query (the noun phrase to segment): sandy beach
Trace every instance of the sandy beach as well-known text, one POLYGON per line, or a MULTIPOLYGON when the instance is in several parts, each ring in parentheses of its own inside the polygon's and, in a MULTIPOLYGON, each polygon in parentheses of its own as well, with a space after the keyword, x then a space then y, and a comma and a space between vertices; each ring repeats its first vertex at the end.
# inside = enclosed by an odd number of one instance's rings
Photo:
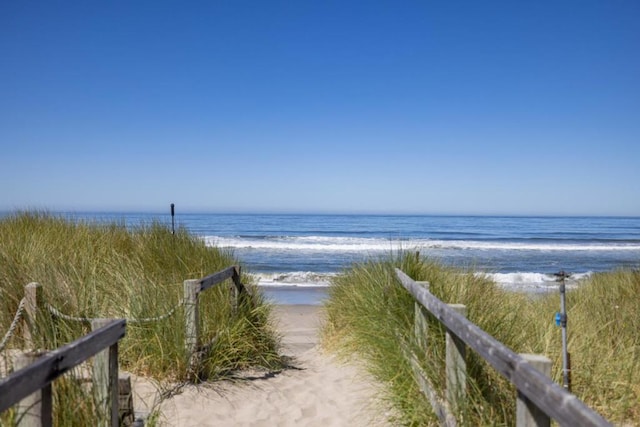
MULTIPOLYGON (((290 367, 280 372, 245 372, 236 379, 186 386, 178 393, 160 403, 160 425, 182 427, 209 426, 361 426, 380 427, 389 425, 384 407, 377 398, 374 384, 364 372, 353 363, 345 363, 322 351, 319 345, 319 328, 323 319, 321 307, 308 305, 280 305, 275 308, 274 313, 278 328, 283 338, 283 354, 291 358, 290 367)), ((138 392, 136 408, 145 407, 140 398, 144 395, 145 385, 140 382, 135 386, 138 392)), ((149 405, 150 393, 145 399, 149 405)), ((147 384, 147 393, 151 390, 147 384)))

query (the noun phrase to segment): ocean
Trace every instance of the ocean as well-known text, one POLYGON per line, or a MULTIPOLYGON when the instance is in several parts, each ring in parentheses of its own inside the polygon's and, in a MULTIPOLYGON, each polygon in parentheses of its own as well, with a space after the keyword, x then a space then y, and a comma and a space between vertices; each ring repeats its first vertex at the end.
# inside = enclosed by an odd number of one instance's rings
MULTIPOLYGON (((554 274, 562 270, 570 273, 569 286, 579 286, 580 280, 595 272, 608 271, 623 267, 640 269, 640 217, 542 217, 464 216, 243 214, 182 214, 178 212, 175 217, 176 224, 185 227, 210 245, 231 249, 240 260, 245 271, 255 275, 268 296, 277 303, 316 304, 322 300, 331 277, 354 263, 386 256, 403 251, 412 251, 437 260, 447 265, 469 268, 481 274, 487 274, 502 286, 511 289, 537 293, 558 290, 554 274)), ((131 226, 156 219, 171 225, 171 215, 104 213, 80 214, 67 214, 73 218, 124 221, 131 226)))

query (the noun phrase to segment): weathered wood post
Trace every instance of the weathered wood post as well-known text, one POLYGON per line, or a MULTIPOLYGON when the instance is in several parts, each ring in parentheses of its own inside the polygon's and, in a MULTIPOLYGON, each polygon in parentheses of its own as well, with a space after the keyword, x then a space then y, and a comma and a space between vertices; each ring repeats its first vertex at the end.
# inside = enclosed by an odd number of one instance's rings
MULTIPOLYGON (((466 394, 466 345, 459 337, 447 329, 446 334, 446 395, 449 403, 454 410, 460 409, 464 401, 466 394)), ((459 314, 465 317, 467 316, 467 310, 465 305, 459 304, 448 304, 448 306, 459 314)))
POLYGON ((184 280, 183 286, 184 288, 184 299, 183 297, 185 324, 185 350, 189 356, 189 365, 190 375, 194 375, 197 363, 197 353, 199 337, 199 317, 198 296, 201 287, 201 283, 199 279, 184 280))
POLYGON ((242 284, 240 279, 241 271, 240 266, 236 265, 234 268, 234 273, 232 277, 234 297, 233 314, 237 313, 240 302, 240 291, 242 284))
POLYGON ((255 301, 253 300, 253 296, 247 289, 241 280, 241 267, 237 265, 233 267, 235 271, 232 277, 235 287, 235 304, 236 312, 240 305, 248 303, 251 304, 251 307, 255 307, 255 301))
POLYGON ((43 320, 39 318, 43 307, 44 307, 44 294, 42 285, 33 281, 25 286, 25 309, 27 316, 26 326, 24 329, 24 339, 26 348, 34 349, 38 347, 37 342, 39 338, 38 327, 38 322, 43 320))
POLYGON ((131 376, 127 374, 120 375, 118 380, 119 384, 119 418, 121 427, 131 427, 135 421, 135 413, 133 403, 133 398, 131 380, 131 376))
MULTIPOLYGON (((52 425, 52 388, 50 383, 44 387, 21 400, 16 406, 16 411, 17 427, 39 427, 52 425)), ((45 353, 35 352, 21 353, 16 360, 16 370, 21 369, 30 365, 45 353)))
MULTIPOLYGON (((119 411, 118 407, 119 401, 118 360, 118 343, 116 342, 108 348, 99 352, 94 356, 92 377, 93 381, 93 388, 94 396, 98 413, 98 418, 96 425, 100 427, 119 427, 119 411)), ((114 319, 95 319, 91 321, 92 330, 94 331, 109 324, 114 319)))
MULTIPOLYGON (((421 350, 427 350, 428 340, 427 342, 428 327, 427 316, 429 312, 422 304, 416 301, 414 304, 414 337, 418 346, 421 350)), ((421 282, 416 282, 428 290, 430 285, 428 281, 419 281, 421 282)))
MULTIPOLYGON (((516 427, 550 427, 550 418, 546 413, 541 410, 532 402, 518 390, 516 413, 516 427)), ((519 354, 536 369, 543 373, 545 376, 550 377, 551 373, 552 364, 551 360, 546 357, 541 355, 525 354, 519 354)))

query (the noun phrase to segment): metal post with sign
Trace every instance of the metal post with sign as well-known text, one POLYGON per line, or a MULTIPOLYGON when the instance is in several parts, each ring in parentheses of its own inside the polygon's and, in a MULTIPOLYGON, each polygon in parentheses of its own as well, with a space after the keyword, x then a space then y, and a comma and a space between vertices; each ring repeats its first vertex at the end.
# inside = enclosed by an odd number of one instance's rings
POLYGON ((556 325, 562 328, 562 339, 563 361, 563 387, 569 391, 571 391, 571 372, 570 355, 568 351, 567 334, 567 324, 566 301, 566 290, 565 279, 571 276, 563 270, 555 274, 555 275, 560 283, 560 312, 557 312, 555 318, 556 325))

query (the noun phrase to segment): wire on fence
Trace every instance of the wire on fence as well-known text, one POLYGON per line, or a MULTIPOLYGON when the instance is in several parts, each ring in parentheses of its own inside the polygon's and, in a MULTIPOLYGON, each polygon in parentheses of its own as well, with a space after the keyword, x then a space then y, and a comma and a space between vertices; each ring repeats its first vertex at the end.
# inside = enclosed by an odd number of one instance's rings
POLYGON ((163 315, 155 317, 150 318, 134 319, 126 319, 127 323, 135 324, 144 323, 149 323, 164 320, 168 318, 174 314, 179 307, 183 305, 183 300, 180 300, 177 305, 174 306, 170 311, 163 315))
POLYGON ((4 350, 5 347, 10 338, 12 337, 14 332, 17 327, 20 320, 24 312, 26 303, 26 298, 22 298, 18 306, 16 313, 12 322, 7 332, 4 337, 0 343, 0 351, 4 350))
POLYGON ((93 318, 76 317, 68 315, 61 312, 54 307, 47 303, 46 306, 48 310, 53 316, 69 321, 84 322, 89 323, 93 320, 96 320, 93 318))
MULTIPOLYGON (((168 318, 174 314, 179 307, 183 304, 183 300, 180 300, 178 304, 173 307, 170 311, 163 315, 155 317, 138 319, 125 319, 128 324, 132 324, 149 323, 164 320, 168 318)), ((96 318, 76 317, 65 314, 61 312, 57 309, 49 304, 45 304, 48 310, 53 316, 69 321, 82 322, 90 323, 91 321, 96 320, 96 318)))

